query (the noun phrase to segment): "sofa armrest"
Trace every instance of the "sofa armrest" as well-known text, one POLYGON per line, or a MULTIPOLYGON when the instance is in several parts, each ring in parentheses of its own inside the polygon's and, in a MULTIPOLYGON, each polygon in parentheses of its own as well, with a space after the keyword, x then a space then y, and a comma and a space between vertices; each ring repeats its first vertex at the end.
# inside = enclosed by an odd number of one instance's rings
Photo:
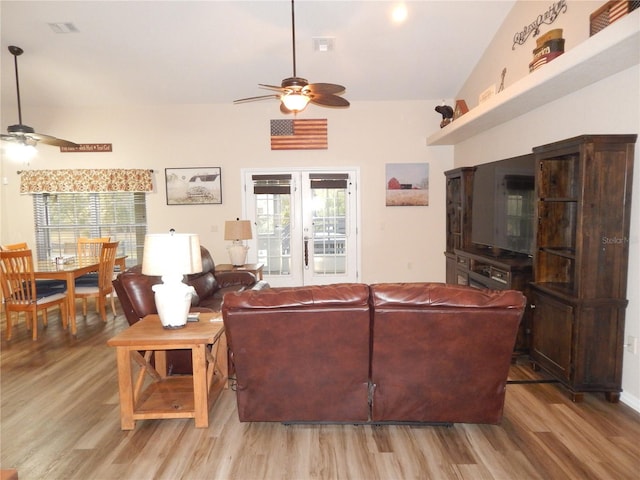
POLYGON ((253 273, 246 271, 231 271, 229 272, 221 272, 216 274, 215 277, 218 284, 219 288, 231 287, 232 286, 242 285, 248 287, 252 287, 257 281, 256 277, 253 273))
POLYGON ((137 272, 137 267, 133 268, 119 274, 112 282, 117 294, 128 322, 131 325, 147 315, 157 313, 155 302, 155 298, 152 286, 161 282, 161 277, 147 276, 137 272))

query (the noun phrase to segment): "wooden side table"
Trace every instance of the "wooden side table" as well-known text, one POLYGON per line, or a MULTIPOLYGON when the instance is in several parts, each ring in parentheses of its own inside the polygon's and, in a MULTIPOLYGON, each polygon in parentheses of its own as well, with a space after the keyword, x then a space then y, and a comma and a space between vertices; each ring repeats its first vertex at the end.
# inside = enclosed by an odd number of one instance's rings
POLYGON ((227 347, 221 313, 210 313, 201 313, 198 322, 188 322, 185 328, 172 330, 163 328, 158 315, 149 315, 109 340, 106 344, 116 348, 122 430, 133 430, 137 419, 194 418, 196 428, 208 427, 210 408, 227 384, 227 347), (187 349, 192 351, 193 375, 167 376, 166 367, 166 350, 187 349), (140 366, 134 379, 133 363, 140 366), (150 363, 153 354, 156 368, 150 363))
POLYGON ((258 280, 263 280, 263 271, 264 263, 255 263, 253 264, 245 264, 241 266, 235 266, 231 264, 220 264, 215 266, 215 273, 227 272, 232 271, 247 271, 254 274, 258 280))

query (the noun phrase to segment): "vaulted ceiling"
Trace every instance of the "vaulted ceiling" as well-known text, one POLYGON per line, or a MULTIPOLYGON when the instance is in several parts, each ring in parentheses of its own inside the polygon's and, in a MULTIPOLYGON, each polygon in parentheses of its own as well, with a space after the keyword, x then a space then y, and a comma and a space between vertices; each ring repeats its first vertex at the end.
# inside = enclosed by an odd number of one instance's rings
MULTIPOLYGON (((23 109, 30 106, 98 106, 102 105, 231 103, 234 99, 270 93, 258 87, 258 82, 279 85, 281 80, 292 75, 291 8, 290 1, 4 1, 0 2, 1 30, 1 100, 3 106, 16 106, 15 81, 12 56, 6 47, 19 45, 26 52, 18 58, 23 109), (54 27, 73 27, 77 32, 55 33, 54 27)), ((515 0, 430 1, 324 1, 296 0, 295 7, 297 74, 313 82, 339 83, 346 86, 344 97, 352 101, 373 101, 452 98, 459 90, 514 4, 515 0), (407 8, 407 19, 399 24, 391 19, 393 8, 403 3, 407 8), (331 52, 314 51, 314 43, 332 43, 331 52)))

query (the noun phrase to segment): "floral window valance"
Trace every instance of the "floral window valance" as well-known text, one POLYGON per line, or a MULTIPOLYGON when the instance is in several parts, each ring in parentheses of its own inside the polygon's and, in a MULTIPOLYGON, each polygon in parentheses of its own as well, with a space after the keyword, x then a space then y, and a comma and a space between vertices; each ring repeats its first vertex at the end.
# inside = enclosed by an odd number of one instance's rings
POLYGON ((64 169, 62 170, 26 170, 21 172, 20 193, 66 193, 77 192, 147 192, 153 190, 152 175, 152 170, 144 169, 64 169))

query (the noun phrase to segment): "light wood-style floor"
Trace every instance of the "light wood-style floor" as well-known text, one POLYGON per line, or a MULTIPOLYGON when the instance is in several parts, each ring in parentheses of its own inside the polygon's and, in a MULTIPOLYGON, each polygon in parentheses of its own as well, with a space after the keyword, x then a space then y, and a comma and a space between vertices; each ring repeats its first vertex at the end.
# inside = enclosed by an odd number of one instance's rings
MULTIPOLYGON (((139 421, 133 431, 120 431, 117 381, 114 350, 106 346, 106 340, 127 326, 122 314, 104 324, 95 313, 86 320, 79 319, 77 340, 62 329, 54 312, 46 329, 41 329, 38 340, 33 343, 22 321, 16 326, 14 339, 7 343, 2 322, 1 365, 1 468, 17 467, 20 480, 127 479, 345 479, 356 480, 383 479, 604 479, 619 480, 640 478, 640 415, 625 405, 607 403, 601 395, 585 395, 585 402, 574 405, 562 389, 554 384, 509 384, 507 390, 505 413, 501 426, 456 424, 452 427, 321 425, 286 425, 266 423, 240 423, 237 418, 234 391, 225 391, 213 408, 208 429, 194 429, 193 420, 139 421)), ((524 359, 512 368, 511 379, 519 380, 538 378, 524 359)))

